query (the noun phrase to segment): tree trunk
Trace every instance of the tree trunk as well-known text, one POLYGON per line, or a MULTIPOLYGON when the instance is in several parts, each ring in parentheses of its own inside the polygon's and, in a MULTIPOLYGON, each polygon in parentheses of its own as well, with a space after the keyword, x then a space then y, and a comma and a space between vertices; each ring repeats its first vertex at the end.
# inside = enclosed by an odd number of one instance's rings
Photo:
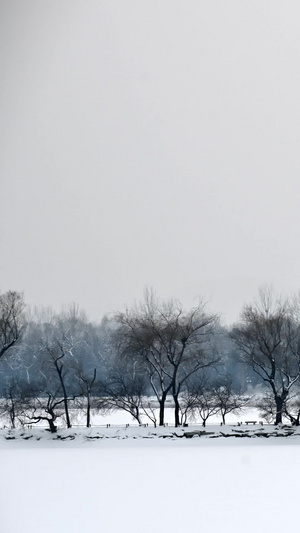
POLYGON ((181 426, 180 425, 180 407, 178 399, 178 395, 177 394, 173 394, 174 404, 175 423, 175 427, 181 426))
POLYGON ((279 396, 275 397, 276 407, 276 414, 275 425, 281 424, 282 422, 282 418, 284 401, 282 397, 277 397, 279 396))
POLYGON ((165 391, 162 395, 161 399, 159 401, 160 408, 159 413, 159 426, 163 426, 164 424, 164 416, 165 404, 166 398, 166 394, 165 391))
POLYGON ((51 419, 47 419, 49 426, 50 432, 52 433, 56 433, 57 431, 57 426, 55 425, 53 420, 51 419))
POLYGON ((88 429, 91 425, 90 420, 90 412, 91 408, 90 403, 90 396, 88 391, 87 396, 87 419, 86 426, 88 429))
MULTIPOLYGON (((71 428, 71 424, 70 419, 68 407, 68 401, 66 396, 64 396, 64 403, 66 418, 67 428, 71 428)), ((65 390, 64 393, 65 395, 65 390)))
POLYGON ((11 407, 10 416, 12 428, 15 429, 15 409, 14 402, 15 401, 11 400, 11 407))
POLYGON ((140 426, 142 422, 141 421, 140 412, 138 407, 136 406, 135 410, 135 414, 133 414, 134 417, 137 421, 140 426))
POLYGON ((60 367, 56 361, 55 364, 58 374, 62 389, 63 393, 64 403, 65 414, 66 418, 67 428, 71 428, 71 424, 70 419, 68 405, 68 399, 64 380, 63 375, 63 366, 61 363, 60 367))

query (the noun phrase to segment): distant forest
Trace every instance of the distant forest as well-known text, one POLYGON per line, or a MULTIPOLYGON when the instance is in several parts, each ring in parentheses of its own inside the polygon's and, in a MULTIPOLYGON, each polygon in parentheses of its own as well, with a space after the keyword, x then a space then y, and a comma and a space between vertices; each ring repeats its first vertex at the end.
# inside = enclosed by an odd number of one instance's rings
POLYGON ((66 427, 71 427, 75 412, 80 412, 87 427, 91 426, 93 412, 109 413, 118 410, 126 410, 138 424, 142 424, 146 420, 155 425, 165 425, 165 406, 173 407, 175 427, 195 420, 205 425, 210 416, 219 413, 225 425, 227 413, 242 410, 251 402, 259 408, 262 418, 278 425, 284 420, 299 426, 300 407, 300 297, 288 300, 277 298, 273 291, 265 289, 259 292, 259 300, 242 308, 239 322, 230 328, 223 327, 217 315, 208 312, 204 302, 186 311, 177 300, 161 301, 152 290, 146 290, 141 302, 124 311, 103 318, 100 323, 91 323, 83 312, 74 304, 59 314, 43 309, 27 310, 23 294, 13 290, 0 294, 0 413, 2 424, 13 426, 45 423, 51 432, 56 432, 58 419, 62 420, 66 427))

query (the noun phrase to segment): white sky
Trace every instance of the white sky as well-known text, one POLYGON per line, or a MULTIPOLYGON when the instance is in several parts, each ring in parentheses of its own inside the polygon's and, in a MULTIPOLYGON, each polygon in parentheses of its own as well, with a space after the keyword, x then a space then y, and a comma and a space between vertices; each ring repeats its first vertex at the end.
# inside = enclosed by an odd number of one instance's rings
POLYGON ((135 1, 111 0, 0 0, 0 66, 1 78, 0 111, 1 175, 0 290, 21 289, 29 303, 55 306, 75 301, 95 320, 140 298, 146 285, 154 287, 160 297, 179 297, 186 306, 195 304, 199 295, 210 300, 211 309, 223 313, 225 322, 235 320, 243 302, 255 297, 258 285, 273 283, 279 291, 289 292, 300 288, 300 228, 299 221, 300 163, 300 36, 300 7, 298 1, 257 0, 192 0, 185 2, 170 0, 135 1))

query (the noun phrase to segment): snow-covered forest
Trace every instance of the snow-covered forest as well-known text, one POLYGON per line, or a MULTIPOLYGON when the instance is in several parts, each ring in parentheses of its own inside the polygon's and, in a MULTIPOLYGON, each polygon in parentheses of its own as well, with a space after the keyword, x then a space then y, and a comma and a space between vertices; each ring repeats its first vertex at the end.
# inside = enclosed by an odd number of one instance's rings
POLYGON ((28 309, 22 294, 15 291, 2 292, 0 299, 0 351, 1 423, 7 427, 31 426, 35 424, 46 426, 54 433, 58 427, 70 427, 76 422, 90 428, 98 414, 106 415, 106 422, 116 412, 124 410, 135 423, 162 426, 166 423, 165 412, 172 410, 172 422, 176 427, 194 422, 205 426, 217 414, 224 425, 230 413, 241 413, 246 409, 257 407, 260 418, 270 423, 280 424, 283 420, 299 426, 300 407, 300 301, 297 297, 287 300, 277 298, 272 290, 264 289, 253 304, 246 305, 241 311, 240 321, 229 328, 223 327, 218 316, 209 311, 204 302, 186 311, 177 300, 161 301, 152 290, 146 290, 142 300, 125 311, 106 316, 98 323, 91 323, 83 312, 74 304, 57 314, 50 310, 28 309))

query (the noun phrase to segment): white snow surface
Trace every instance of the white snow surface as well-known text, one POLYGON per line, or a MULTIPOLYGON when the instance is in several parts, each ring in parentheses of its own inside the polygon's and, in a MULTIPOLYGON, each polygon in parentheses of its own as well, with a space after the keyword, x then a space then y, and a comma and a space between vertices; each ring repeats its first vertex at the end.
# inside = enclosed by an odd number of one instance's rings
MULTIPOLYGON (((104 428, 59 430, 58 437, 39 429, 16 431, 0 430, 2 492, 1 497, 0 533, 83 533, 91 531, 107 533, 149 533, 193 531, 204 533, 225 532, 280 532, 284 530, 296 531, 300 461, 300 437, 298 432, 293 437, 214 438, 210 435, 188 439, 174 437, 173 432, 179 435, 196 428, 104 428)), ((231 434, 241 427, 207 427, 208 432, 231 434)), ((269 433, 270 427, 242 427, 251 435, 262 430, 269 433)), ((273 429, 274 435, 283 434, 283 429, 273 429)))

